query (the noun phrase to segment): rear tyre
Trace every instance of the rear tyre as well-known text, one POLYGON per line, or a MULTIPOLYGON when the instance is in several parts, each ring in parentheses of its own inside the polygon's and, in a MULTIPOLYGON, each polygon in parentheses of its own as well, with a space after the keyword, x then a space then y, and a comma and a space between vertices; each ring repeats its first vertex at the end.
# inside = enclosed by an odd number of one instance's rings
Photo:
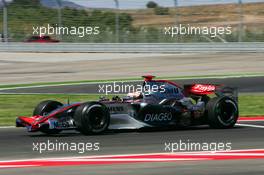
MULTIPOLYGON (((59 102, 55 101, 47 100, 48 101, 44 101, 37 105, 33 112, 33 116, 37 115, 41 115, 42 116, 46 115, 62 106, 63 106, 63 104, 59 102)), ((44 126, 40 131, 46 134, 57 134, 61 132, 61 130, 55 129, 49 129, 48 126, 44 126)))
POLYGON ((235 124, 237 122, 238 116, 238 106, 236 102, 232 99, 228 97, 224 96, 225 97, 216 97, 209 100, 206 107, 207 112, 208 120, 210 127, 218 129, 223 129, 232 128, 235 124))
POLYGON ((100 134, 106 131, 109 125, 110 121, 110 114, 106 106, 100 103, 96 102, 87 102, 89 103, 85 103, 78 107, 75 113, 74 118, 75 124, 78 130, 83 134, 87 135, 96 134, 100 134))

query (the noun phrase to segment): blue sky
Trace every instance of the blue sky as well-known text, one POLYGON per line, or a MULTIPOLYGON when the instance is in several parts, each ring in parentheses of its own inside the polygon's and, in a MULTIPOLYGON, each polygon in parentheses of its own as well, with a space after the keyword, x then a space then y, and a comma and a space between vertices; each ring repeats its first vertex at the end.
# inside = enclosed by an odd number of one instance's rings
MULTIPOLYGON (((68 0, 79 4, 85 6, 89 7, 104 8, 113 8, 115 7, 114 2, 114 0, 68 0)), ((239 1, 237 0, 178 0, 179 5, 182 6, 198 5, 205 4, 212 4, 231 3, 236 3, 239 1)), ((128 9, 145 8, 146 3, 150 0, 119 0, 120 4, 120 8, 124 9, 128 9)), ((157 2, 159 5, 164 6, 173 6, 174 4, 174 0, 152 0, 153 1, 157 2)), ((244 2, 264 2, 264 0, 241 0, 244 2)))

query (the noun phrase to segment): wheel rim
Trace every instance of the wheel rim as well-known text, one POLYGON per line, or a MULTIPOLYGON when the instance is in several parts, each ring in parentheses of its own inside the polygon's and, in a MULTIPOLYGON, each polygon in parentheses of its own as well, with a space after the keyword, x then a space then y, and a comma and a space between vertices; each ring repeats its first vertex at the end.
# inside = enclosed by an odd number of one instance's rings
POLYGON ((235 103, 231 100, 230 99, 226 99, 219 102, 216 107, 216 114, 219 120, 222 124, 227 126, 235 122, 237 117, 237 107, 235 103))
POLYGON ((89 112, 89 122, 91 126, 92 129, 95 130, 99 130, 103 129, 106 123, 106 115, 104 111, 101 106, 96 106, 95 108, 95 106, 91 108, 89 112))

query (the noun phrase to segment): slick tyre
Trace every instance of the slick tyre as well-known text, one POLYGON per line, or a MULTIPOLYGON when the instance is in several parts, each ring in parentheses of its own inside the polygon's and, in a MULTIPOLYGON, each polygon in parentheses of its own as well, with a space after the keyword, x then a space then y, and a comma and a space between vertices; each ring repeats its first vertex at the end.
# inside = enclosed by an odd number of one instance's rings
MULTIPOLYGON (((55 101, 47 100, 48 101, 44 101, 37 105, 33 112, 33 116, 37 115, 41 115, 42 116, 46 115, 62 106, 63 106, 63 104, 59 102, 55 101)), ((61 132, 61 130, 55 129, 49 129, 49 127, 47 126, 43 126, 40 131, 46 134, 57 134, 61 132)))
POLYGON ((82 134, 87 135, 100 134, 106 131, 109 125, 110 121, 110 114, 106 106, 100 103, 96 102, 89 102, 83 104, 77 108, 74 117, 75 124, 77 128, 77 130, 81 132, 82 134))
POLYGON ((238 106, 236 102, 232 99, 228 97, 224 96, 225 97, 216 97, 209 100, 206 107, 207 115, 209 124, 211 128, 222 129, 232 128, 235 124, 237 122, 238 116, 238 106))

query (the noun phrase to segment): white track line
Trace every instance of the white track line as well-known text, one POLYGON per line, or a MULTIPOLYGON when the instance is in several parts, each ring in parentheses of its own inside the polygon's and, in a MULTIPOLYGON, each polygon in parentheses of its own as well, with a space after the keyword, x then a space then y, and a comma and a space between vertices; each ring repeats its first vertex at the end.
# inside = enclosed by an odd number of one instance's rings
MULTIPOLYGON (((84 82, 62 83, 46 85, 33 85, 17 87, 4 88, 0 88, 0 91, 6 90, 25 89, 34 88, 51 87, 66 86, 79 85, 98 84, 102 84, 116 82, 131 82, 140 81, 140 79, 137 79, 133 80, 123 80, 125 81, 119 80, 108 80, 98 81, 84 82)), ((174 77, 168 78, 165 79, 170 80, 181 80, 198 79, 220 79, 235 78, 254 77, 260 77, 264 76, 263 74, 248 74, 250 75, 244 74, 240 74, 242 75, 224 75, 214 76, 188 77, 178 77, 172 78, 174 77)), ((160 79, 162 79, 162 77, 157 77, 160 79)))
POLYGON ((1 126, 0 129, 15 128, 15 126, 1 126))
POLYGON ((252 127, 255 128, 264 128, 264 126, 260 125, 244 124, 235 124, 238 126, 252 127))
POLYGON ((18 168, 23 167, 21 168, 26 167, 32 167, 41 166, 39 165, 2 165, 4 166, 0 165, 0 168, 18 168))

